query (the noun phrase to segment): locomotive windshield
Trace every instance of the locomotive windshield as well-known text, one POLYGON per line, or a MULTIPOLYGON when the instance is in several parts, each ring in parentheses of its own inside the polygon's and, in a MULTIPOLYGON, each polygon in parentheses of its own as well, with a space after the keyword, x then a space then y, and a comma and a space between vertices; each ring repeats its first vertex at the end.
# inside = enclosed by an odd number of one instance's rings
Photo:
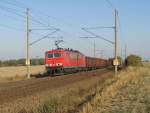
POLYGON ((59 53, 54 53, 54 57, 60 57, 62 55, 59 53))
POLYGON ((56 58, 61 57, 61 53, 48 53, 47 56, 49 58, 56 58))
POLYGON ((49 58, 53 58, 53 54, 52 53, 48 53, 47 57, 49 58))

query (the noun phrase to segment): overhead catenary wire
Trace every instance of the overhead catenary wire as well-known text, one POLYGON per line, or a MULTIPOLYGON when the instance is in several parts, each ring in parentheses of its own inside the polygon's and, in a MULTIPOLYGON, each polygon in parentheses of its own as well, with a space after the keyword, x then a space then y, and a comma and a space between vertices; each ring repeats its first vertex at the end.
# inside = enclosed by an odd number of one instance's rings
POLYGON ((36 15, 39 15, 40 12, 40 15, 44 16, 48 19, 47 20, 51 19, 56 21, 60 23, 68 26, 74 29, 74 25, 71 24, 62 19, 59 19, 55 17, 49 15, 44 12, 42 12, 38 10, 37 12, 33 9, 32 9, 34 13, 35 11, 36 15))
POLYGON ((22 15, 24 13, 25 14, 24 10, 21 10, 13 7, 9 7, 1 4, 0 7, 6 10, 8 10, 14 12, 20 12, 22 15))
POLYGON ((1 27, 13 30, 19 31, 23 31, 23 29, 22 28, 18 28, 7 25, 3 24, 0 23, 0 27, 1 27))
POLYGON ((12 0, 6 0, 8 1, 4 0, 1 0, 0 2, 4 4, 5 4, 17 7, 18 8, 25 9, 27 7, 25 5, 17 1, 15 3, 15 0, 13 0, 13 3, 12 0))
POLYGON ((58 28, 51 26, 40 21, 36 19, 32 16, 31 19, 32 17, 32 22, 42 25, 44 27, 49 28, 53 28, 53 30, 57 30, 58 28))
POLYGON ((16 13, 18 12, 14 11, 10 8, 5 7, 1 6, 0 5, 0 9, 4 11, 9 13, 14 14, 22 18, 25 18, 25 15, 21 15, 26 13, 19 14, 21 13, 16 13))
POLYGON ((116 9, 112 3, 111 4, 110 0, 105 0, 109 5, 109 7, 113 10, 115 10, 116 9))
MULTIPOLYGON (((20 17, 25 18, 26 18, 24 14, 25 14, 25 12, 19 13, 17 13, 21 11, 18 10, 13 8, 9 8, 4 6, 0 6, 0 9, 9 13, 14 14, 20 17)), ((32 22, 42 25, 44 27, 50 27, 48 28, 58 29, 54 27, 44 23, 39 20, 38 20, 33 17, 30 18, 32 18, 32 22)), ((31 15, 30 14, 30 16, 31 16, 31 15)))
MULTIPOLYGON (((61 29, 60 30, 59 32, 66 34, 64 35, 70 35, 68 36, 73 37, 75 36, 61 29)), ((76 40, 78 43, 79 45, 80 41, 78 39, 80 38, 74 38, 74 42, 76 40)), ((89 50, 87 46, 86 47, 82 46, 82 48, 86 50, 86 51, 89 50)))
POLYGON ((103 29, 114 28, 113 26, 109 27, 102 26, 99 26, 95 27, 87 27, 85 28, 89 30, 90 29, 94 30, 95 29, 103 29))
MULTIPOLYGON (((49 19, 46 20, 51 19, 53 19, 57 21, 60 21, 60 23, 64 23, 62 24, 69 26, 73 26, 69 24, 68 23, 61 19, 58 19, 49 15, 45 13, 38 11, 36 15, 36 19, 35 16, 33 18, 33 13, 32 13, 32 17, 30 14, 31 19, 31 23, 42 25, 42 27, 46 27, 45 28, 47 27, 55 29, 58 29, 56 27, 52 26, 48 25, 50 24, 44 24, 47 23, 47 22, 44 23, 44 22, 38 19, 37 18, 37 14, 41 15, 43 15, 49 19), (40 12, 40 14, 38 13, 40 12)), ((11 2, 11 0, 7 0, 9 1, 4 3, 14 6, 18 7, 17 6, 19 7, 21 3, 21 7, 24 8, 28 7, 28 6, 19 1, 15 0, 15 2, 11 2)), ((30 7, 31 11, 34 11, 35 12, 32 8, 31 9, 30 7)))
POLYGON ((50 33, 45 36, 44 36, 41 38, 36 40, 31 43, 30 42, 30 46, 44 39, 57 32, 58 31, 60 30, 56 30, 50 33))
MULTIPOLYGON (((34 10, 33 8, 31 9, 34 15, 35 12, 36 16, 36 18, 38 14, 39 15, 43 17, 48 19, 45 20, 50 20, 51 19, 57 21, 57 24, 59 21, 59 23, 64 25, 70 27, 72 31, 75 31, 75 26, 69 23, 63 19, 57 18, 49 15, 44 12, 38 11, 40 10, 34 10)), ((76 35, 76 37, 80 37, 78 35, 74 33, 73 35, 76 35)), ((71 34, 67 31, 64 31, 69 33, 67 34, 71 34)), ((53 25, 52 27, 54 27, 53 25)), ((79 28, 81 28, 80 26, 79 28)), ((39 17, 40 16, 38 16, 38 17, 39 17)), ((79 32, 78 33, 79 35, 79 32)))
MULTIPOLYGON (((2 6, 0 5, 1 16, 2 15, 8 17, 8 19, 10 19, 14 20, 18 22, 20 21, 21 22, 25 21, 25 15, 23 15, 24 13, 23 12, 19 12, 18 10, 11 8, 5 7, 7 6, 2 6), (14 17, 10 15, 10 17, 8 14, 16 15, 17 17, 14 17), (18 16, 20 18, 17 18, 18 16)), ((19 31, 23 31, 23 28, 12 27, 11 25, 4 24, 0 24, 0 28, 1 27, 14 30, 19 31)))
POLYGON ((25 21, 26 20, 21 18, 15 17, 4 12, 0 10, 0 13, 2 17, 8 17, 6 18, 12 21, 21 22, 21 23, 25 21))
POLYGON ((81 29, 88 33, 96 37, 92 37, 94 38, 99 38, 104 40, 112 44, 114 44, 114 42, 107 39, 102 36, 96 34, 90 31, 85 28, 83 28, 81 29))

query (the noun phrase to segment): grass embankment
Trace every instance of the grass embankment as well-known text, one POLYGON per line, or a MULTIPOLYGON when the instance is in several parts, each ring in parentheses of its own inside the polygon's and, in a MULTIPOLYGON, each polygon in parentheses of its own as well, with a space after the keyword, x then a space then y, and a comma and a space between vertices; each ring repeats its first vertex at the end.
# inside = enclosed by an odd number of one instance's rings
POLYGON ((97 89, 97 91, 96 95, 90 102, 86 103, 80 113, 149 113, 150 111, 150 72, 149 68, 140 67, 136 68, 130 67, 125 71, 121 72, 118 76, 119 77, 115 77, 111 80, 104 83, 106 84, 102 86, 104 87, 99 86, 97 89))

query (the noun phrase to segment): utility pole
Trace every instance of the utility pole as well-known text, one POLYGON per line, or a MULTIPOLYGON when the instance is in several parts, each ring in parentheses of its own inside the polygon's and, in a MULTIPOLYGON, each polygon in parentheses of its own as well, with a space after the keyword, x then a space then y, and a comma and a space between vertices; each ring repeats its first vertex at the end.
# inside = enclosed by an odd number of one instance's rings
POLYGON ((115 75, 117 75, 118 69, 118 61, 117 57, 118 53, 118 37, 117 32, 118 32, 117 19, 118 13, 116 9, 115 10, 115 25, 114 29, 115 35, 115 59, 114 63, 115 67, 115 75))
POLYGON ((26 42, 27 40, 26 45, 26 59, 27 73, 27 78, 30 79, 30 58, 29 51, 30 53, 29 48, 30 48, 29 45, 30 47, 29 40, 29 32, 30 34, 29 25, 29 10, 27 7, 26 12, 26 17, 27 15, 26 22, 27 22, 26 25, 26 42))

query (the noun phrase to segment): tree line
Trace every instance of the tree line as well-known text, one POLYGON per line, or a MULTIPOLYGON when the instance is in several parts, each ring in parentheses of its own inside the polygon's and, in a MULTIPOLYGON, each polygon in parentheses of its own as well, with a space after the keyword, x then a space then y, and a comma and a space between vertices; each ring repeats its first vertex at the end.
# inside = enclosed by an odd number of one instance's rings
MULTIPOLYGON (((0 67, 11 66, 25 66, 26 64, 26 59, 16 59, 18 60, 14 59, 16 60, 6 60, 4 61, 0 60, 0 67)), ((39 58, 37 59, 33 58, 32 60, 31 58, 31 65, 44 65, 44 58, 39 58)))

